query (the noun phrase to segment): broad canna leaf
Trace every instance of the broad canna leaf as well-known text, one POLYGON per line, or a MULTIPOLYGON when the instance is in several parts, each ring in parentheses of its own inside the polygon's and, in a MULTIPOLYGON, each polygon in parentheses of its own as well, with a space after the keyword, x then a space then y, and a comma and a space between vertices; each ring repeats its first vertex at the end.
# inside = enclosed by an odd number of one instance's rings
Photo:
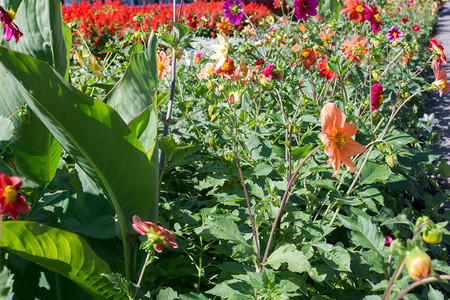
MULTIPOLYGON (((20 91, 28 104, 50 130, 55 137, 83 170, 102 190, 112 203, 118 218, 126 252, 126 263, 131 254, 126 236, 131 225, 132 215, 139 215, 143 218, 147 218, 150 212, 155 188, 152 168, 142 145, 117 112, 108 105, 89 97, 73 87, 56 71, 47 64, 29 56, 0 47, 0 59, 8 73, 20 82, 20 91)), ((132 275, 130 269, 126 275, 132 275)))
MULTIPOLYGON (((47 62, 57 69, 59 73, 64 75, 68 72, 69 48, 68 50, 69 40, 66 36, 66 44, 63 33, 60 1, 36 0, 21 1, 15 0, 8 0, 3 3, 6 10, 11 8, 17 11, 15 21, 23 35, 17 44, 13 38, 10 42, 3 42, 2 45, 17 51, 25 53, 47 62)), ((62 148, 51 135, 49 131, 35 115, 31 112, 30 124, 24 124, 16 115, 12 119, 16 129, 16 134, 19 138, 15 145, 18 169, 28 177, 39 184, 43 184, 52 180, 56 171, 62 148)), ((0 72, 0 88, 8 93, 0 93, 0 115, 8 117, 14 113, 25 101, 17 91, 18 88, 15 81, 5 76, 4 72, 0 72)))
POLYGON ((112 273, 109 265, 96 254, 85 240, 77 234, 44 225, 39 223, 27 221, 9 221, 3 223, 2 230, 1 247, 19 256, 42 266, 47 269, 62 275, 74 281, 93 297, 97 299, 123 299, 116 291, 113 284, 106 278, 101 275, 112 273))
POLYGON ((141 53, 131 55, 130 63, 123 76, 120 80, 105 98, 104 102, 108 104, 116 110, 121 115, 124 120, 128 123, 153 103, 153 96, 158 83, 156 53, 156 37, 153 33, 149 40, 147 49, 141 53))

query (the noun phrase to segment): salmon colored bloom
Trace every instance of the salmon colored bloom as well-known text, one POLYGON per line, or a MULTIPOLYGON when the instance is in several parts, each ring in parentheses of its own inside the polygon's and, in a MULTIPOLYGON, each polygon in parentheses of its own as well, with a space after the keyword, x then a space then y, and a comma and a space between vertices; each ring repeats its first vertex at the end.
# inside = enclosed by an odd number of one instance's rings
POLYGON ((445 69, 443 69, 439 70, 439 65, 438 61, 434 60, 433 61, 432 65, 434 74, 436 78, 436 80, 431 84, 438 88, 441 97, 443 93, 446 94, 450 91, 450 84, 448 81, 447 73, 446 73, 445 69))
POLYGON ((313 49, 311 48, 306 48, 301 51, 300 58, 304 68, 308 69, 313 65, 315 64, 317 60, 317 56, 313 49))
POLYGON ((200 79, 205 79, 214 74, 214 67, 215 67, 213 63, 206 63, 205 67, 201 70, 199 74, 197 74, 197 77, 200 79))
POLYGON ((337 177, 342 162, 348 167, 350 172, 355 172, 356 168, 352 161, 348 157, 363 153, 367 148, 350 138, 355 135, 357 131, 357 126, 345 122, 346 116, 336 107, 334 103, 327 103, 323 108, 320 115, 322 128, 320 135, 321 140, 325 146, 324 151, 329 158, 326 164, 331 164, 335 171, 332 177, 337 177))
POLYGON ((369 54, 368 50, 367 49, 371 46, 364 46, 367 42, 367 38, 362 38, 361 39, 359 35, 357 35, 353 37, 351 41, 346 41, 342 44, 345 48, 343 52, 347 55, 347 59, 351 59, 352 61, 356 60, 360 62, 362 62, 362 56, 365 56, 369 54))
POLYGON ((445 66, 447 63, 447 59, 444 53, 444 49, 443 47, 436 38, 433 37, 429 39, 429 41, 430 45, 427 50, 432 52, 435 56, 434 59, 438 61, 439 65, 440 66, 442 62, 445 66))
POLYGON ((170 65, 171 61, 169 57, 163 52, 159 52, 157 55, 157 69, 158 77, 162 80, 167 74, 171 72, 171 68, 170 65))
POLYGON ((139 216, 135 215, 133 218, 133 223, 132 225, 136 232, 141 235, 146 235, 148 239, 153 246, 153 247, 157 252, 161 253, 163 249, 163 246, 169 249, 177 248, 178 246, 175 240, 175 235, 164 228, 160 225, 155 224, 151 222, 143 222, 139 216))
POLYGON ((324 56, 323 58, 322 56, 321 61, 316 67, 316 69, 320 70, 319 77, 322 78, 326 77, 327 81, 331 81, 333 78, 337 78, 339 76, 333 72, 330 68, 328 64, 327 60, 324 56))
POLYGON ((346 8, 341 12, 348 13, 348 18, 354 21, 355 22, 364 22, 365 20, 365 16, 364 5, 361 1, 357 0, 348 0, 345 2, 346 8))
POLYGON ((220 35, 229 35, 230 33, 231 28, 231 24, 228 18, 225 17, 221 17, 221 21, 216 23, 216 28, 218 31, 220 35))
POLYGON ((0 212, 1 216, 5 216, 9 214, 13 220, 17 220, 17 213, 26 213, 31 209, 30 205, 26 203, 25 198, 18 192, 22 184, 21 180, 17 177, 8 177, 5 173, 0 172, 0 212))

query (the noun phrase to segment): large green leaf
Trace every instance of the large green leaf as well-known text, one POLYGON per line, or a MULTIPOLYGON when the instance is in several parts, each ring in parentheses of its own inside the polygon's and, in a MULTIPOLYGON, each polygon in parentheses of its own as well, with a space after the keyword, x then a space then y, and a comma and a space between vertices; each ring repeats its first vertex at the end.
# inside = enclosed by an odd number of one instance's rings
MULTIPOLYGON (((131 256, 129 241, 125 238, 131 225, 132 215, 138 215, 146 219, 150 213, 154 192, 153 177, 153 171, 146 154, 145 149, 116 111, 109 106, 93 99, 82 93, 73 87, 60 75, 47 64, 29 56, 0 47, 0 60, 10 75, 15 77, 20 83, 20 91, 28 104, 50 130, 55 137, 86 173, 102 190, 112 203, 116 212, 121 228, 126 253, 125 258, 127 267, 131 256)), ((131 276, 131 270, 127 270, 127 276, 131 276)))
MULTIPOLYGON (((25 124, 16 113, 11 119, 14 124, 15 134, 18 138, 14 144, 17 161, 18 170, 29 178, 38 183, 43 184, 52 180, 56 171, 62 148, 51 135, 49 131, 46 127, 33 112, 30 112, 30 119, 29 124, 25 124)), ((16 81, 8 76, 3 69, 0 72, 0 88, 5 92, 0 94, 0 115, 8 117, 15 113, 19 107, 25 103, 25 101, 18 91, 19 87, 16 81)), ((2 66, 0 61, 0 67, 2 66)))
POLYGON ((109 265, 104 261, 94 252, 86 241, 78 235, 70 232, 50 227, 39 223, 26 221, 9 221, 3 223, 2 232, 1 247, 15 254, 40 265, 50 270, 60 274, 74 281, 90 294, 98 299, 121 299, 111 282, 100 274, 111 272, 109 265))
MULTIPOLYGON (((68 69, 69 49, 67 49, 62 30, 61 10, 60 1, 36 0, 23 1, 17 9, 19 1, 8 1, 3 2, 6 9, 12 8, 18 10, 14 20, 23 34, 18 43, 13 39, 9 42, 1 43, 7 47, 28 54, 47 62, 58 70, 59 74, 65 74, 68 69)), ((21 172, 34 181, 41 184, 51 181, 56 171, 62 148, 58 144, 52 137, 49 131, 36 116, 32 113, 29 125, 24 124, 16 115, 13 120, 19 138, 15 145, 18 168, 21 172)), ((0 114, 8 117, 14 113, 25 101, 18 92, 17 83, 0 71, 0 88, 8 93, 0 93, 0 114)))
POLYGON ((62 27, 61 6, 60 1, 38 0, 28 0, 21 3, 17 11, 14 21, 23 34, 18 43, 10 42, 9 47, 13 50, 21 52, 43 60, 57 70, 60 74, 65 75, 68 67, 68 59, 67 52, 71 49, 67 49, 62 27))
POLYGON ((142 53, 136 54, 132 54, 129 65, 122 78, 115 86, 105 98, 104 102, 108 104, 118 112, 127 123, 129 122, 139 114, 153 102, 153 95, 158 84, 156 54, 156 38, 153 33, 149 40, 147 50, 142 53))

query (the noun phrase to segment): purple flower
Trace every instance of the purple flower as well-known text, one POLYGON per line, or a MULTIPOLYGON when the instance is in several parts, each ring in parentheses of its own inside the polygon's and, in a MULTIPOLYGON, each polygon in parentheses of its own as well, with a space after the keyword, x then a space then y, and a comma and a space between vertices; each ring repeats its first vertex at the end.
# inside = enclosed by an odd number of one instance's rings
POLYGON ((364 11, 366 12, 365 17, 366 20, 370 22, 371 22, 371 26, 373 30, 374 33, 378 33, 380 31, 381 25, 381 19, 380 14, 376 5, 370 5, 370 8, 366 7, 364 7, 364 11))
POLYGON ((17 44, 19 38, 23 35, 15 23, 13 23, 13 20, 15 16, 15 12, 11 9, 9 11, 5 11, 0 5, 0 21, 4 30, 4 38, 6 41, 10 41, 14 35, 17 44))
POLYGON ((281 78, 274 70, 274 64, 269 64, 260 72, 263 74, 268 78, 271 80, 272 80, 272 76, 276 78, 277 80, 281 80, 281 78))
POLYGON ((239 0, 226 0, 228 1, 222 3, 222 6, 225 11, 224 16, 229 19, 230 23, 234 25, 238 25, 244 14, 243 11, 244 3, 239 0))
POLYGON ((307 20, 307 15, 314 16, 318 15, 317 14, 317 10, 316 9, 319 4, 318 0, 295 0, 294 3, 294 14, 297 19, 301 19, 306 22, 307 20))
POLYGON ((403 37, 403 32, 399 31, 395 26, 392 26, 388 31, 386 36, 389 40, 389 42, 393 42, 397 40, 398 40, 403 37))

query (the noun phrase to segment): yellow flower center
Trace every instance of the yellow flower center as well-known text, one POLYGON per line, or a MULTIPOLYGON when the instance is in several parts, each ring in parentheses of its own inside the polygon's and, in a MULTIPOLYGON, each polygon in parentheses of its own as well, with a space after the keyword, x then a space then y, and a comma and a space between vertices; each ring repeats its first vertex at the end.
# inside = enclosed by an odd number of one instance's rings
POLYGON ((221 49, 220 51, 222 54, 226 52, 226 49, 221 49))
POLYGON ((327 62, 326 64, 326 68, 327 70, 331 70, 327 62))
POLYGON ((227 71, 231 69, 231 64, 229 62, 225 62, 223 65, 222 69, 225 71, 227 71))
POLYGON ((302 56, 305 58, 307 58, 309 56, 309 52, 305 50, 305 51, 302 52, 302 56))
POLYGON ((356 12, 360 13, 363 12, 363 6, 361 5, 359 5, 355 8, 356 12))
POLYGON ((347 145, 348 141, 348 134, 345 132, 336 132, 334 136, 333 137, 333 142, 335 146, 336 147, 340 149, 344 148, 347 145))
POLYGON ((444 80, 440 79, 441 80, 435 80, 437 81, 433 82, 433 86, 434 85, 439 88, 444 89, 446 86, 446 82, 444 80))
POLYGON ((378 23, 382 22, 381 21, 381 18, 379 14, 375 14, 374 16, 374 20, 378 23))
POLYGON ((395 37, 398 35, 397 32, 393 32, 392 34, 394 38, 395 37))
POLYGON ((359 44, 355 45, 353 48, 353 52, 359 55, 361 55, 363 53, 364 49, 364 47, 359 44))
POLYGON ((13 9, 9 9, 7 12, 7 13, 9 16, 12 22, 14 19, 16 14, 13 9))
POLYGON ((7 200, 5 201, 12 204, 16 202, 18 192, 17 191, 14 186, 8 185, 7 185, 4 190, 3 197, 7 200))
POLYGON ((157 62, 157 70, 159 71, 163 71, 164 70, 164 66, 161 62, 157 62))
POLYGON ((209 68, 207 71, 208 74, 211 74, 213 70, 212 68, 209 68))

